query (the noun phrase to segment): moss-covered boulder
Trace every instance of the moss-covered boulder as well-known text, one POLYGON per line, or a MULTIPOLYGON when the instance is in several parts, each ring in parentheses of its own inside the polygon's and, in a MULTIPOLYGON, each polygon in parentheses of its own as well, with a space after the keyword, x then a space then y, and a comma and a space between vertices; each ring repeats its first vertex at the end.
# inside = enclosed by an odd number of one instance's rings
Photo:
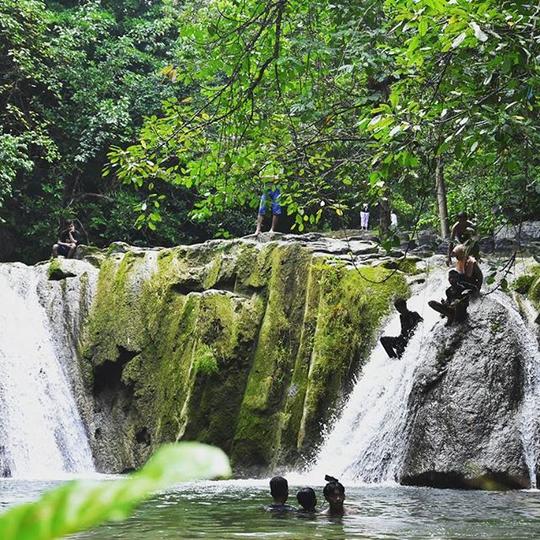
POLYGON ((538 312, 540 309, 540 264, 533 264, 528 267, 525 272, 520 275, 512 284, 512 287, 516 292, 526 296, 531 302, 538 312))
MULTIPOLYGON (((95 396, 94 425, 98 426, 91 438, 99 470, 117 472, 140 466, 160 442, 188 439, 217 444, 230 454, 237 470, 262 470, 284 461, 290 463, 309 454, 320 438, 323 424, 330 420, 369 354, 381 322, 395 296, 408 294, 404 272, 365 265, 348 266, 344 254, 341 261, 320 253, 321 239, 314 250, 305 242, 295 240, 262 242, 251 240, 211 241, 200 245, 148 251, 123 246, 105 253, 100 268, 97 293, 81 339, 81 352, 87 375, 86 384, 95 396)), ((373 255, 374 248, 358 245, 358 253, 373 255)))

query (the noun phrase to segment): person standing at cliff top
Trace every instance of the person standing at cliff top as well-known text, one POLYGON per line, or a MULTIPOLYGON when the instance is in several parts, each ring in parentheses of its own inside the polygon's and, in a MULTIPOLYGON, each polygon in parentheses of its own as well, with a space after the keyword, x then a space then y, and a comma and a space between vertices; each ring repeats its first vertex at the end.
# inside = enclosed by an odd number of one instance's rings
POLYGON ((457 240, 459 244, 465 245, 469 256, 470 255, 478 259, 479 254, 479 244, 475 237, 476 232, 474 224, 470 221, 466 212, 462 212, 458 214, 458 220, 452 227, 448 249, 447 264, 449 267, 451 264, 451 255, 455 245, 455 241, 457 240))
POLYGON ((369 207, 367 203, 362 204, 362 209, 360 213, 361 226, 361 230, 368 230, 369 222, 369 207))
POLYGON ((272 222, 270 231, 271 233, 276 232, 276 228, 278 223, 279 217, 282 213, 282 208, 280 204, 280 200, 281 194, 280 190, 277 186, 273 185, 263 191, 261 196, 257 219, 255 235, 260 235, 263 221, 267 208, 267 204, 270 203, 272 215, 272 222))

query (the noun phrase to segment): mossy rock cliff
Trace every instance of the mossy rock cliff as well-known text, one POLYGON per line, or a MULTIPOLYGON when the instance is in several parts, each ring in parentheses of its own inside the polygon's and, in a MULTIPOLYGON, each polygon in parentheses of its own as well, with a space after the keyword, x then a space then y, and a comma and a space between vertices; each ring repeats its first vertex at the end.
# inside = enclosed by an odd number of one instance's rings
POLYGON ((217 444, 229 454, 237 471, 263 471, 284 462, 293 463, 308 456, 320 440, 323 425, 331 420, 371 350, 384 316, 388 313, 394 296, 409 294, 404 272, 371 265, 376 262, 373 246, 357 242, 356 255, 336 248, 337 239, 327 251, 322 241, 311 244, 301 238, 264 242, 254 240, 212 241, 197 245, 158 250, 129 249, 105 254, 100 267, 97 293, 80 342, 87 388, 95 395, 94 424, 100 427, 90 436, 99 470, 117 472, 140 466, 159 443, 183 439, 217 444), (355 267, 346 263, 349 256, 355 258, 355 267))

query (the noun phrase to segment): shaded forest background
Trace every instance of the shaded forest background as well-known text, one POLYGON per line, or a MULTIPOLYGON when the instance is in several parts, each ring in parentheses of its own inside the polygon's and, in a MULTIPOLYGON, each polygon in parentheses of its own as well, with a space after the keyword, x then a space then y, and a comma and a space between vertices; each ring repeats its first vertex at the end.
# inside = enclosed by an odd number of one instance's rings
POLYGON ((102 247, 115 240, 146 245, 172 245, 252 232, 261 189, 277 182, 282 189, 288 214, 281 226, 301 231, 356 226, 361 203, 396 211, 403 226, 440 227, 446 218, 442 199, 451 217, 463 209, 475 215, 482 233, 492 233, 497 226, 540 217, 538 112, 540 40, 539 9, 534 3, 456 0, 317 1, 183 0, 96 0, 82 1, 0 0, 0 260, 35 261, 46 257, 66 219, 77 219, 83 227, 85 241, 102 247))

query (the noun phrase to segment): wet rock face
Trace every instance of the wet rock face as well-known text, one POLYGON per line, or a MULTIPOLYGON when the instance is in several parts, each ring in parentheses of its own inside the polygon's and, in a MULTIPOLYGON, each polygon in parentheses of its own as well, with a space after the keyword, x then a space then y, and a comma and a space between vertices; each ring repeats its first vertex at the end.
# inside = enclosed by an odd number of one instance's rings
POLYGON ((139 467, 161 443, 179 440, 197 440, 222 447, 232 459, 237 472, 262 473, 280 463, 293 464, 316 447, 322 432, 322 425, 329 420, 371 350, 379 325, 397 294, 407 295, 406 273, 416 270, 416 261, 407 259, 396 273, 384 268, 377 246, 365 237, 342 239, 310 235, 281 235, 277 234, 158 250, 146 250, 119 245, 93 257, 100 258, 99 277, 90 312, 80 336, 81 363, 86 367, 86 392, 92 393, 94 409, 88 425, 97 470, 105 472, 120 472, 139 467), (367 279, 381 283, 376 289, 351 266, 351 256, 367 279))
POLYGON ((509 319, 507 310, 500 304, 489 298, 471 304, 469 320, 463 325, 447 328, 442 323, 435 328, 431 345, 425 352, 425 358, 415 376, 415 382, 409 399, 408 444, 399 481, 403 484, 451 488, 494 489, 503 488, 526 488, 530 485, 520 430, 522 419, 522 405, 527 351, 521 344, 519 327, 509 319))

